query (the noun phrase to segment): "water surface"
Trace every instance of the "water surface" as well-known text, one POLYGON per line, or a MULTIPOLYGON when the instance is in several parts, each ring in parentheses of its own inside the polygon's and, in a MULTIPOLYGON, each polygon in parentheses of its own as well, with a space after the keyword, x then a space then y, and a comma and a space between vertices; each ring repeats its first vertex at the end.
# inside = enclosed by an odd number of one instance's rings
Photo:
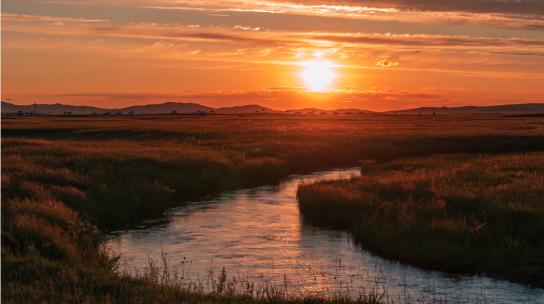
POLYGON ((224 267, 229 275, 235 275, 255 281, 264 281, 284 286, 292 293, 316 293, 328 295, 336 292, 358 294, 374 289, 386 293, 387 299, 408 302, 498 303, 544 303, 544 290, 482 276, 460 276, 408 266, 376 256, 354 244, 348 233, 319 228, 305 224, 301 218, 296 200, 296 193, 298 184, 320 180, 351 177, 359 174, 358 168, 353 168, 291 176, 279 185, 244 189, 225 193, 200 202, 194 202, 168 211, 160 221, 148 223, 137 229, 112 233, 107 244, 116 254, 120 254, 122 263, 136 269, 143 269, 149 265, 149 258, 160 261, 162 253, 166 253, 169 260, 173 263, 185 261, 184 271, 188 280, 199 280, 212 269, 218 272, 224 267))

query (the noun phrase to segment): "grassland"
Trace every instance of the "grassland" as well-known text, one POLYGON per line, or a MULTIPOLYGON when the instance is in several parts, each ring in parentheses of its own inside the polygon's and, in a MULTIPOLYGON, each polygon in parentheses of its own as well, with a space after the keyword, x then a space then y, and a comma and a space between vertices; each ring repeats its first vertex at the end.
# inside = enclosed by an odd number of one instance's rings
POLYGON ((362 246, 383 255, 420 266, 455 272, 474 273, 485 273, 504 278, 544 287, 544 192, 544 153, 530 153, 493 156, 452 155, 405 159, 382 164, 366 164, 363 168, 361 177, 348 180, 327 181, 301 186, 298 191, 299 206, 304 217, 319 224, 326 224, 349 229, 362 246))
POLYGON ((239 301, 235 296, 204 295, 170 287, 142 278, 131 278, 117 274, 115 261, 100 249, 104 231, 134 224, 143 219, 160 216, 167 208, 229 189, 276 182, 288 174, 356 164, 361 160, 391 161, 400 157, 450 153, 496 154, 544 150, 544 122, 539 118, 506 118, 495 116, 466 116, 444 117, 395 116, 291 117, 270 115, 266 116, 168 117, 57 118, 53 117, 2 119, 2 300, 9 302, 63 301, 68 302, 147 302, 152 299, 162 302, 186 301, 239 301))

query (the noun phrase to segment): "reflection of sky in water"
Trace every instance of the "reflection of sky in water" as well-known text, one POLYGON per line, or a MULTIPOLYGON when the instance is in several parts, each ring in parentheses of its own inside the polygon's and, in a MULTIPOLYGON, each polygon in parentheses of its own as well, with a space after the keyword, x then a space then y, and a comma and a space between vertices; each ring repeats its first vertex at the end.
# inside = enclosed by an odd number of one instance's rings
POLYGON ((310 175, 295 176, 276 186, 270 186, 241 190, 214 197, 208 200, 173 209, 168 212, 164 222, 141 229, 114 233, 108 243, 115 253, 121 254, 121 261, 131 267, 142 268, 148 266, 148 256, 159 261, 162 249, 172 263, 177 263, 185 258, 190 262, 184 269, 190 278, 203 277, 213 266, 218 273, 224 265, 229 275, 237 275, 256 280, 268 280, 283 286, 286 278, 289 291, 302 293, 333 292, 348 286, 356 292, 385 287, 390 299, 423 299, 427 302, 446 299, 457 302, 544 303, 544 290, 529 288, 521 285, 479 276, 451 276, 439 272, 427 271, 383 259, 355 246, 346 233, 304 225, 301 221, 296 200, 296 190, 299 183, 325 179, 350 177, 358 174, 358 169, 348 169, 322 172, 310 175))

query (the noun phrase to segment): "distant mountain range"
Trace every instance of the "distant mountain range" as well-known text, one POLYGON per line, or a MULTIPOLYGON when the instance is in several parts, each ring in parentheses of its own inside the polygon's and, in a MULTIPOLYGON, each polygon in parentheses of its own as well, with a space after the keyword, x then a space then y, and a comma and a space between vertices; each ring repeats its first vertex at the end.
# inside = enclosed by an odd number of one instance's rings
MULTIPOLYGON (((195 103, 175 102, 168 102, 164 103, 133 106, 116 109, 110 109, 87 106, 66 105, 57 103, 55 104, 17 105, 7 102, 1 102, 1 113, 34 112, 57 115, 66 112, 70 112, 75 115, 85 115, 123 112, 123 114, 127 114, 131 112, 135 114, 166 114, 175 112, 182 114, 213 112, 219 114, 238 114, 271 113, 326 113, 374 113, 370 111, 359 109, 348 109, 326 110, 315 108, 310 108, 282 111, 275 110, 254 104, 229 107, 214 108, 195 103)), ((525 104, 514 104, 490 106, 437 107, 423 107, 412 109, 393 111, 389 111, 385 113, 420 114, 433 114, 431 113, 444 114, 496 113, 505 114, 527 114, 544 113, 544 103, 529 103, 525 104)))
POLYGON ((110 109, 87 106, 81 106, 58 104, 45 104, 17 105, 6 102, 1 102, 1 109, 2 113, 33 112, 57 115, 62 114, 65 112, 70 112, 75 115, 85 115, 111 113, 116 113, 120 111, 125 114, 132 112, 136 114, 166 114, 175 112, 182 114, 188 114, 202 112, 212 112, 220 114, 246 114, 262 112, 272 113, 277 111, 258 105, 247 105, 230 107, 214 108, 195 103, 173 102, 169 102, 158 104, 154 104, 131 106, 123 108, 114 109, 110 109))
POLYGON ((413 109, 394 111, 388 111, 391 113, 418 114, 420 113, 425 114, 430 114, 434 113, 441 114, 465 114, 478 113, 483 114, 487 113, 514 114, 523 114, 544 113, 544 103, 527 103, 525 104, 510 104, 504 105, 482 106, 473 106, 451 107, 422 107, 413 109))
POLYGON ((104 112, 105 110, 100 108, 89 106, 79 106, 59 104, 60 103, 53 104, 19 105, 12 104, 7 102, 1 102, 1 109, 2 113, 15 113, 19 111, 28 112, 48 113, 57 114, 61 114, 64 112, 70 112, 80 114, 91 114, 94 112, 104 112))

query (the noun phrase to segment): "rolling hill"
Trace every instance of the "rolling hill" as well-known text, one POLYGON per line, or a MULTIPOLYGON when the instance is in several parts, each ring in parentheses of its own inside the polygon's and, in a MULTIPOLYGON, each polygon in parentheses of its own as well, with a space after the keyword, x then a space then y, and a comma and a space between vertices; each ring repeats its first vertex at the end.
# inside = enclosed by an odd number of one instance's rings
POLYGON ((86 114, 90 115, 94 112, 99 112, 110 111, 112 110, 105 109, 89 106, 81 106, 67 105, 56 103, 55 104, 17 105, 11 103, 5 102, 1 102, 1 109, 2 113, 15 113, 19 111, 28 112, 34 112, 35 110, 39 113, 49 114, 50 113, 55 115, 60 114, 64 112, 71 112, 75 114, 86 114))
POLYGON ((213 108, 209 107, 195 103, 171 102, 165 102, 167 103, 132 106, 120 109, 120 110, 124 112, 128 112, 133 111, 138 114, 157 114, 172 113, 173 110, 179 113, 194 113, 200 111, 205 111, 207 112, 216 110, 213 108))
POLYGON ((228 107, 224 107, 216 109, 215 112, 221 114, 242 114, 263 113, 267 113, 278 112, 278 111, 258 105, 254 104, 252 105, 247 105, 228 107))

